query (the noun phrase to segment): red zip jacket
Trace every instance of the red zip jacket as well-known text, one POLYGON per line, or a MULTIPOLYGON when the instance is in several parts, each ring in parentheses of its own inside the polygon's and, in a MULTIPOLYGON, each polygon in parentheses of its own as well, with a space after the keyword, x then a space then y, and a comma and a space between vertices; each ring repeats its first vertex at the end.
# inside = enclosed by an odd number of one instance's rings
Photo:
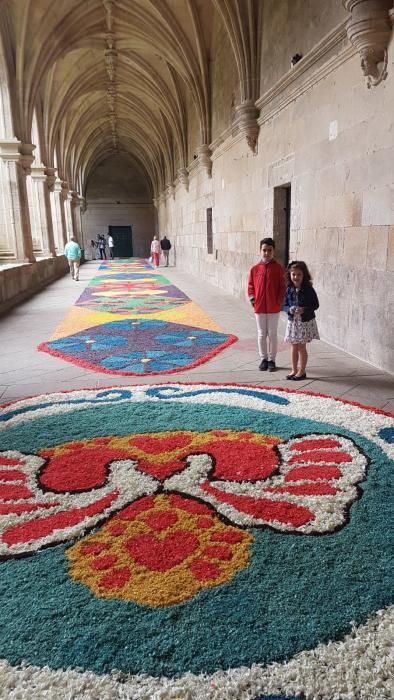
POLYGON ((283 304, 286 287, 285 280, 285 272, 283 267, 274 259, 267 263, 259 262, 251 268, 249 275, 248 286, 248 293, 249 299, 255 299, 253 306, 255 313, 267 314, 280 312, 281 308, 283 304))

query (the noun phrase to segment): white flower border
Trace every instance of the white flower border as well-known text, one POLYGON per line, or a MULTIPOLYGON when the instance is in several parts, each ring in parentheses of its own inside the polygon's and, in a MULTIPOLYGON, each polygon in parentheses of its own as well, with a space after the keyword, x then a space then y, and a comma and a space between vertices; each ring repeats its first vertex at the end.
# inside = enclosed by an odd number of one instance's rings
POLYGON ((121 403, 174 401, 183 403, 234 406, 248 409, 269 411, 297 418, 328 422, 341 428, 345 428, 361 434, 379 445, 390 457, 394 457, 394 444, 390 445, 378 436, 379 429, 386 427, 394 427, 394 414, 387 415, 377 412, 371 407, 360 406, 333 398, 312 394, 243 385, 201 383, 197 384, 167 383, 162 384, 122 386, 107 388, 77 390, 41 395, 17 401, 0 408, 0 432, 8 427, 23 423, 47 415, 65 414, 71 411, 77 411, 103 404, 121 403), (273 403, 265 398, 269 396, 287 400, 288 405, 273 403), (152 390, 160 391, 162 397, 152 396, 152 390), (247 391, 255 395, 243 395, 241 391, 247 391), (195 396, 191 396, 190 392, 200 392, 195 396))
MULTIPOLYGON (((70 697, 93 700, 249 700, 263 693, 304 694, 306 700, 391 700, 394 694, 392 671, 394 664, 393 641, 394 635, 394 606, 374 615, 363 625, 355 629, 340 642, 321 644, 312 650, 302 652, 286 663, 218 671, 210 676, 186 674, 180 679, 155 678, 145 675, 123 677, 120 682, 115 674, 104 676, 70 670, 58 671, 30 666, 13 667, 6 661, 0 662, 0 695, 10 700, 42 700, 49 697, 54 700, 70 697)), ((394 445, 383 440, 378 434, 382 428, 394 427, 394 416, 376 413, 371 409, 344 403, 332 398, 300 393, 281 392, 274 389, 252 389, 260 396, 246 396, 239 393, 240 389, 251 389, 247 386, 195 384, 183 385, 174 383, 128 387, 130 395, 122 398, 125 387, 116 387, 109 390, 86 390, 46 395, 16 402, 0 409, 0 416, 6 417, 12 411, 29 411, 17 414, 0 423, 0 432, 10 426, 32 420, 43 415, 62 413, 89 408, 99 403, 110 404, 118 396, 118 401, 125 402, 176 400, 187 403, 219 404, 269 411, 302 419, 321 420, 360 434, 378 445, 389 457, 394 458, 394 445), (289 400, 287 405, 270 403, 263 398, 268 394, 289 400), (154 387, 160 387, 162 398, 146 395, 154 387), (225 394, 211 394, 209 390, 224 388, 231 391, 225 394), (203 392, 195 396, 187 395, 193 391, 203 392)))

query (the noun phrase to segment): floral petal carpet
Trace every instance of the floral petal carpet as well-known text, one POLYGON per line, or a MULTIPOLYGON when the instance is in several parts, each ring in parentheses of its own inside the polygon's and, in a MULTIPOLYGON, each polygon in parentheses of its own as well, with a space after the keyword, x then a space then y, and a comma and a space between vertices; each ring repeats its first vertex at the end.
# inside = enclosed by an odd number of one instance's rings
POLYGON ((97 276, 93 278, 65 319, 56 330, 50 341, 41 344, 38 349, 75 364, 100 372, 118 375, 151 375, 172 373, 189 369, 207 361, 226 347, 237 340, 236 336, 224 333, 201 309, 159 272, 144 260, 132 259, 120 261, 107 261, 100 266, 97 276))
POLYGON ((393 577, 391 527, 393 498, 391 488, 394 451, 394 415, 314 394, 237 385, 167 383, 64 392, 19 400, 0 409, 0 589, 1 593, 0 688, 7 698, 108 698, 208 700, 380 699, 392 697, 393 577))

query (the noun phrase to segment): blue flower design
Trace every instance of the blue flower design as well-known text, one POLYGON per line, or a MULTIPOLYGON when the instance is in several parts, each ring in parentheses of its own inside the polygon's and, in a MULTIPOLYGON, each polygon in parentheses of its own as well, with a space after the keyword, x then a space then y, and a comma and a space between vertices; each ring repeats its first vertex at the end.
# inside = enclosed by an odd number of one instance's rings
POLYGON ((224 334, 210 331, 190 329, 180 333, 164 333, 155 337, 155 340, 160 343, 173 345, 179 347, 206 346, 214 346, 226 341, 227 337, 229 337, 224 334))
POLYGON ((193 359, 185 353, 183 354, 177 353, 173 355, 163 351, 136 351, 116 356, 109 356, 101 361, 101 365, 107 369, 134 372, 140 374, 155 372, 163 372, 189 364, 193 359))
POLYGON ((68 351, 74 353, 82 352, 86 351, 89 347, 85 342, 90 339, 90 335, 85 336, 67 337, 48 343, 48 347, 55 350, 62 350, 66 352, 68 351))
POLYGON ((95 334, 93 335, 87 335, 64 338, 60 339, 49 344, 49 347, 56 350, 62 350, 66 352, 79 353, 94 351, 100 351, 127 345, 127 339, 122 336, 109 335, 105 334, 95 334))

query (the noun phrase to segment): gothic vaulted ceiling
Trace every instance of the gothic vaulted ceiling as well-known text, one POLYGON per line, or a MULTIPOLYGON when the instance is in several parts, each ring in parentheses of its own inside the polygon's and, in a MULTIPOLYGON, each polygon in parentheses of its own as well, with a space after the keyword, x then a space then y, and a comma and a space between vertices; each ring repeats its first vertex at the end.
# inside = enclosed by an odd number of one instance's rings
POLYGON ((210 78, 209 73, 212 26, 219 21, 227 34, 238 76, 240 102, 254 101, 258 96, 256 33, 260 0, 0 0, 0 28, 3 41, 4 62, 8 73, 14 136, 26 144, 33 143, 32 126, 36 120, 40 143, 40 158, 47 167, 58 167, 59 175, 82 193, 89 177, 99 163, 115 153, 127 154, 144 172, 153 194, 157 194, 188 165, 188 130, 187 105, 191 104, 198 127, 201 147, 211 142, 210 78))

